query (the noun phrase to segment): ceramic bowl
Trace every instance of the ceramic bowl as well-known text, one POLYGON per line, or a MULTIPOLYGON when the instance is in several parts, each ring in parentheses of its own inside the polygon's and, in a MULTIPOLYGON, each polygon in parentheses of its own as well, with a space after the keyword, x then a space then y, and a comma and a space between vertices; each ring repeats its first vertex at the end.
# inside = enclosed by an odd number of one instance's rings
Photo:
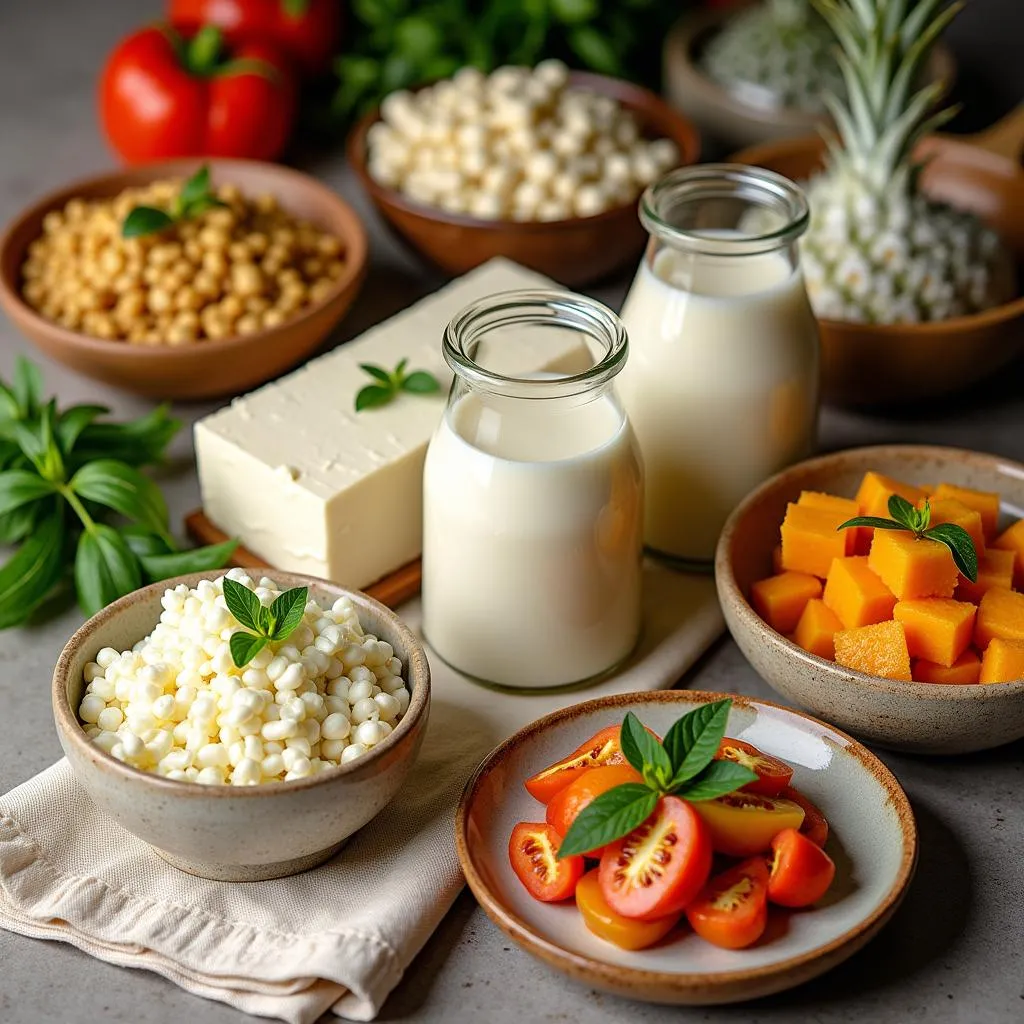
MULTIPOLYGON (((1019 162, 1024 135, 1024 106, 973 144, 948 136, 933 136, 923 141, 916 155, 926 163, 921 186, 931 196, 978 215, 999 233, 1018 261, 1018 298, 983 312, 932 323, 879 325, 819 320, 822 349, 823 396, 832 403, 851 406, 901 404, 926 401, 964 389, 1005 366, 1024 351, 1024 199, 1024 171, 1019 162)), ((766 167, 797 181, 804 181, 821 168, 825 152, 823 140, 813 137, 766 144, 743 151, 731 158, 737 162, 766 167)))
MULTIPOLYGON (((362 185, 389 225, 421 254, 450 274, 462 274, 496 256, 504 256, 573 288, 585 285, 636 263, 648 237, 636 216, 639 198, 594 216, 543 222, 485 220, 418 203, 375 181, 367 171, 367 131, 381 118, 378 110, 371 112, 354 127, 347 143, 348 158, 362 185)), ((651 92, 626 81, 584 72, 571 72, 570 85, 612 97, 635 115, 647 135, 672 139, 680 150, 680 166, 697 162, 700 140, 693 125, 651 92)))
POLYGON ((930 754, 958 754, 990 748, 1024 737, 1024 681, 979 685, 944 685, 890 680, 854 671, 808 653, 768 626, 746 600, 752 583, 772 574, 772 554, 788 502, 797 500, 802 489, 853 497, 864 474, 870 469, 913 484, 951 483, 1001 493, 1007 521, 1024 516, 1024 465, 1006 459, 957 449, 921 446, 878 446, 843 451, 802 462, 773 477, 750 494, 733 512, 722 531, 716 554, 715 573, 721 605, 731 634, 753 667, 780 695, 867 741, 893 749, 930 754))
POLYGON ((0 241, 0 302, 15 325, 50 357, 87 376, 121 389, 157 399, 195 399, 241 393, 282 373, 316 350, 345 314, 359 292, 367 267, 367 239, 361 223, 351 207, 324 185, 303 173, 275 164, 224 158, 175 160, 124 169, 74 183, 37 201, 10 224, 0 241), (279 326, 250 334, 180 346, 145 346, 101 339, 66 328, 40 315, 23 300, 20 291, 21 267, 29 244, 40 235, 44 215, 75 197, 94 199, 116 195, 127 187, 144 185, 158 179, 190 177, 202 163, 208 164, 214 184, 233 182, 247 195, 272 193, 287 211, 336 235, 345 246, 345 269, 326 298, 304 308, 279 326))
POLYGON ((832 827, 826 848, 838 867, 831 892, 813 909, 789 914, 775 913, 766 935, 750 948, 737 951, 719 949, 684 931, 646 950, 628 953, 588 932, 574 905, 543 904, 532 900, 511 870, 507 849, 512 828, 516 822, 543 820, 543 807, 526 793, 522 780, 566 754, 603 727, 619 723, 630 710, 662 736, 677 717, 724 694, 672 691, 606 697, 560 710, 528 726, 503 743, 482 763, 465 791, 456 820, 457 851, 469 885, 490 918, 514 941, 551 967, 588 986, 642 1001, 689 1005, 727 1003, 759 997, 804 983, 850 957, 881 929, 899 905, 915 869, 918 835, 909 802, 894 777, 876 757, 845 734, 802 714, 765 701, 734 695, 727 732, 787 761, 795 767, 793 782, 824 812, 832 827))
POLYGON ((183 583, 193 586, 210 574, 193 574, 151 585, 120 599, 87 621, 70 639, 59 657, 53 676, 52 699, 58 737, 76 777, 92 800, 126 830, 151 845, 160 856, 180 869, 202 877, 236 881, 257 880, 298 873, 323 862, 337 852, 346 839, 373 818, 399 791, 418 752, 426 727, 430 697, 430 675, 426 655, 416 638, 394 613, 367 596, 312 577, 275 571, 272 577, 285 587, 309 586, 311 595, 331 603, 345 595, 355 603, 363 628, 391 644, 404 665, 411 698, 408 711, 388 737, 361 759, 306 779, 250 787, 208 786, 171 780, 130 767, 95 746, 86 736, 76 714, 84 689, 83 670, 103 646, 126 650, 152 630, 161 612, 160 598, 167 588, 183 583))

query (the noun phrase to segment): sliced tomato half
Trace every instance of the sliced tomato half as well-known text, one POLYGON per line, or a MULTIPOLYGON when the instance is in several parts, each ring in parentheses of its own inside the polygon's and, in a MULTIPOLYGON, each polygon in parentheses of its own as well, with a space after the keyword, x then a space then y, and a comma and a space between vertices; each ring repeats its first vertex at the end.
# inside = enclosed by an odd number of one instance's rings
POLYGON ((780 759, 763 752, 751 744, 741 740, 727 737, 722 739, 720 746, 715 758, 719 760, 729 760, 744 766, 755 772, 758 778, 742 787, 742 791, 771 796, 778 796, 789 784, 793 774, 792 767, 780 759))
POLYGON ((620 746, 620 726, 614 725, 601 730, 566 757, 535 774, 525 781, 526 790, 536 799, 546 804, 560 791, 586 771, 600 766, 627 763, 620 746))
POLYGON ((753 944, 763 933, 767 923, 768 912, 767 908, 769 875, 764 858, 759 856, 741 862, 712 878, 686 909, 686 916, 696 933, 713 944, 728 949, 739 949, 753 944))
POLYGON ((563 839, 548 823, 519 823, 513 829, 509 843, 509 856, 512 867, 520 881, 534 898, 543 902, 558 902, 572 897, 577 883, 584 870, 584 862, 582 856, 571 856, 559 860, 556 855, 563 839))
POLYGON ((636 950, 647 948, 665 936, 677 923, 681 915, 676 913, 650 921, 643 921, 622 916, 610 907, 604 897, 599 883, 599 869, 595 868, 583 876, 577 884, 575 894, 577 906, 587 928, 597 936, 623 949, 636 950))
MULTIPOLYGON (((560 835, 565 836, 579 813, 599 795, 622 784, 643 782, 640 774, 627 764, 616 764, 587 770, 554 796, 547 806, 546 820, 560 835)), ((600 858, 601 848, 587 853, 589 857, 600 858)))
POLYGON ((835 864, 827 854, 806 835, 794 829, 785 829, 773 839, 768 886, 768 897, 773 903, 790 908, 805 907, 815 903, 825 895, 835 876, 835 864))
POLYGON ((730 856, 745 858, 768 850, 775 835, 787 827, 799 829, 804 817, 804 811, 797 803, 786 799, 738 791, 718 798, 694 803, 695 810, 708 827, 714 851, 730 856))
POLYGON ((819 847, 824 847, 829 833, 829 826, 827 820, 819 808, 800 791, 790 786, 783 791, 782 796, 800 806, 804 812, 804 818, 799 830, 819 847))

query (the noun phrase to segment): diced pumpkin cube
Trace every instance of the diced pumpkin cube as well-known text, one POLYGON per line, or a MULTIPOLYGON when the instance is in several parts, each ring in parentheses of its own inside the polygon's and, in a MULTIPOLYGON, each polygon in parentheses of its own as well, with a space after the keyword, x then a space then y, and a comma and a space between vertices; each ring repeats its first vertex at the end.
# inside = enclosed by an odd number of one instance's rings
POLYGON ((782 552, 782 563, 784 570, 805 573, 825 578, 828 574, 833 558, 846 556, 848 539, 838 527, 845 520, 841 513, 790 503, 787 507, 787 514, 781 528, 782 552))
POLYGON ((955 499, 938 499, 930 503, 930 525, 950 524, 961 526, 971 537, 979 560, 986 550, 984 529, 981 514, 955 499))
POLYGON ((868 562, 870 568, 900 601, 926 597, 951 597, 958 581, 959 574, 949 549, 937 541, 916 538, 911 532, 879 529, 875 531, 868 562))
POLYGON ((824 602, 842 623, 843 628, 850 629, 880 622, 891 618, 896 598, 875 573, 868 567, 868 558, 864 556, 853 556, 834 560, 824 590, 824 602))
POLYGON ((1003 532, 992 544, 994 548, 1013 552, 1015 556, 1014 585, 1018 590, 1024 590, 1024 519, 1020 519, 1003 532))
POLYGON ((981 660, 974 648, 968 648, 953 665, 948 667, 921 658, 912 664, 912 676, 915 681, 929 683, 967 685, 978 683, 981 669, 981 660))
POLYGON ((893 612, 893 618, 903 624, 908 647, 911 657, 924 659, 948 667, 952 666, 971 644, 977 608, 973 604, 942 598, 926 598, 897 602, 893 612))
POLYGON ((977 582, 973 583, 961 575, 955 594, 957 600, 978 604, 987 591, 994 588, 1011 589, 1013 584, 1015 557, 1013 552, 993 548, 989 548, 979 561, 977 582))
POLYGON ((979 650, 985 651, 994 637, 1006 640, 1024 640, 1024 594, 1001 588, 992 588, 984 595, 978 607, 974 641, 979 650))
POLYGON ((990 541, 996 534, 1000 512, 1000 497, 998 493, 981 491, 941 482, 931 495, 936 499, 954 499, 979 513, 982 519, 985 538, 990 541))
POLYGON ((910 661, 903 624, 890 619, 890 621, 838 632, 834 636, 836 664, 869 674, 896 680, 911 681, 910 661))
POLYGON ((809 600, 821 597, 822 587, 821 581, 811 575, 794 572, 785 572, 754 583, 751 588, 752 603, 756 611, 772 628, 781 633, 788 634, 794 630, 809 600))
POLYGON ((984 683, 998 683, 1024 679, 1024 640, 1009 640, 996 637, 991 641, 985 651, 982 661, 979 682, 984 683))
POLYGON ((772 563, 773 573, 777 575, 783 573, 784 571, 782 564, 782 546, 781 543, 776 545, 772 553, 772 563))
POLYGON ((810 653, 829 660, 834 660, 834 634, 843 628, 843 624, 831 609, 820 599, 812 599, 807 604, 796 627, 794 638, 796 644, 810 653))
POLYGON ((915 506, 928 495, 923 488, 902 482, 875 472, 870 471, 865 474, 855 499, 864 516, 889 517, 888 500, 894 494, 898 494, 915 506))
MULTIPOLYGON (((803 506, 831 512, 841 516, 841 523, 860 515, 860 508, 854 500, 821 492, 803 491, 800 495, 797 504, 803 506)), ((846 554, 853 554, 860 528, 852 528, 844 532, 846 537, 845 550, 846 554)))

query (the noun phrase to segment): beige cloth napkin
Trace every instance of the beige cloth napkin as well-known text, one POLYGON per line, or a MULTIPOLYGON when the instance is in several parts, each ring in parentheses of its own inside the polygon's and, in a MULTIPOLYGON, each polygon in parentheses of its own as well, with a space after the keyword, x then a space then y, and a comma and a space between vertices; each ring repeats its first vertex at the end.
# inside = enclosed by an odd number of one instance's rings
MULTIPOLYGON (((294 877, 256 883, 217 883, 179 872, 97 810, 77 784, 64 760, 0 798, 0 927, 29 936, 67 942, 104 961, 154 971, 194 994, 221 1001, 251 1014, 310 1024, 328 1010, 352 1020, 372 1020, 463 885, 454 847, 453 820, 459 796, 476 763, 502 738, 549 710, 596 695, 671 687, 723 628, 711 580, 681 576, 650 566, 646 575, 645 636, 637 653, 619 675, 585 691, 570 694, 516 696, 497 694, 474 685, 431 656, 433 688, 429 728, 418 760, 403 791, 328 864, 294 877)), ((418 601, 399 609, 410 625, 419 622, 418 601)))

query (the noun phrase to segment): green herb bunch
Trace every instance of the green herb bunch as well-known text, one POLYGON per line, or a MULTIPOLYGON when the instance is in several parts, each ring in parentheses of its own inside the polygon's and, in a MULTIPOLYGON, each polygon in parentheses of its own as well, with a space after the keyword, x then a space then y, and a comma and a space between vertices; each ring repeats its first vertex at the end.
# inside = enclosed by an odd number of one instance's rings
POLYGON ((99 419, 110 410, 102 406, 82 404, 59 411, 54 399, 43 402, 41 377, 37 366, 19 357, 11 383, 0 380, 0 543, 18 546, 0 570, 0 629, 25 623, 39 607, 73 581, 80 607, 89 615, 143 584, 184 573, 211 570, 223 566, 238 543, 234 541, 180 552, 169 531, 167 506, 157 484, 139 469, 161 462, 168 443, 182 426, 163 406, 134 421, 117 423, 99 419))
POLYGON ((674 722, 662 742, 649 732, 631 712, 626 715, 620 731, 621 750, 629 763, 641 775, 643 782, 622 784, 598 796, 580 812, 569 829, 558 852, 559 857, 588 853, 624 836, 639 826, 653 813, 660 797, 672 795, 694 803, 726 795, 757 779, 757 773, 730 760, 714 760, 727 726, 731 698, 702 705, 674 722))
POLYGON ((355 412, 387 405, 402 393, 424 395, 436 393, 440 390, 440 383, 430 372, 421 370, 407 373, 408 360, 403 358, 392 371, 376 364, 360 364, 360 369, 371 377, 374 382, 363 387, 356 395, 355 404, 355 412))
POLYGON ((233 661, 237 668, 242 668, 270 642, 282 642, 301 624, 308 597, 308 587, 292 588, 282 593, 268 606, 264 606, 253 591, 233 579, 225 578, 223 588, 224 598, 228 609, 245 630, 237 631, 231 635, 229 643, 233 661))

